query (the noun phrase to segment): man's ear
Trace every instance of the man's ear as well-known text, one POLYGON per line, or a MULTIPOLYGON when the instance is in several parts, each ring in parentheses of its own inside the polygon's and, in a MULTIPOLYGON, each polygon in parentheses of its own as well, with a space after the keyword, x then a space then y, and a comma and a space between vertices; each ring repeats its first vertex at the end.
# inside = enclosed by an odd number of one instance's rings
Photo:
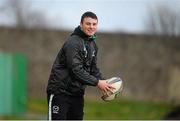
POLYGON ((80 28, 83 32, 82 24, 81 22, 80 24, 80 28))

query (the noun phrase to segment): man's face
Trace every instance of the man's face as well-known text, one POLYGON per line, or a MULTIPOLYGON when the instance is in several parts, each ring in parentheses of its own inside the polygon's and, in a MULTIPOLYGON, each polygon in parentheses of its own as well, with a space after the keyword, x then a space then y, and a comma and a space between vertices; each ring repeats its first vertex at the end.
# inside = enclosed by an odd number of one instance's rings
POLYGON ((83 21, 80 25, 86 35, 90 36, 94 35, 97 29, 98 20, 97 22, 97 20, 90 17, 85 17, 83 20, 83 21))

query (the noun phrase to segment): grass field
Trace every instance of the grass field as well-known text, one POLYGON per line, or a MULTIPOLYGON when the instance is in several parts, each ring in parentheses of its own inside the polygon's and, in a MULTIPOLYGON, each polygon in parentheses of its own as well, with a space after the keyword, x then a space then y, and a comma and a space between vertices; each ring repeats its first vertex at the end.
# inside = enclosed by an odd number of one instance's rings
POLYGON ((132 120, 136 119, 141 120, 139 119, 146 120, 155 120, 162 119, 172 108, 172 106, 167 104, 156 103, 150 102, 138 101, 126 100, 121 99, 111 102, 106 102, 98 101, 98 102, 87 100, 85 104, 85 119, 102 119, 121 120, 132 119, 132 120))
MULTIPOLYGON (((172 105, 164 103, 159 103, 143 101, 138 101, 123 99, 117 99, 111 102, 104 102, 100 100, 89 99, 85 99, 85 109, 84 119, 89 120, 124 120, 129 119, 136 120, 134 119, 143 120, 156 120, 163 119, 163 118, 173 107, 172 105)), ((47 113, 47 103, 45 100, 39 99, 30 99, 28 105, 28 110, 29 112, 33 112, 37 114, 42 114, 46 115, 47 113)))

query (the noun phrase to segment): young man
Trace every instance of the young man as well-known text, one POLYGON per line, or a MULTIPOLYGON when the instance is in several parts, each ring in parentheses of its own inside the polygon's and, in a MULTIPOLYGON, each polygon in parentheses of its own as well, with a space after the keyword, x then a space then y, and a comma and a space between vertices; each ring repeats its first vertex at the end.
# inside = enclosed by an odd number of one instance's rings
POLYGON ((52 67, 51 73, 49 79, 47 89, 48 100, 49 110, 49 119, 56 120, 56 119, 63 120, 82 120, 83 118, 84 97, 84 92, 87 85, 92 86, 97 86, 103 93, 107 93, 107 91, 110 91, 114 88, 106 82, 103 78, 97 66, 97 47, 95 42, 96 38, 95 34, 97 29, 98 19, 94 13, 90 12, 86 12, 81 16, 80 26, 78 26, 64 44, 58 54, 52 67))

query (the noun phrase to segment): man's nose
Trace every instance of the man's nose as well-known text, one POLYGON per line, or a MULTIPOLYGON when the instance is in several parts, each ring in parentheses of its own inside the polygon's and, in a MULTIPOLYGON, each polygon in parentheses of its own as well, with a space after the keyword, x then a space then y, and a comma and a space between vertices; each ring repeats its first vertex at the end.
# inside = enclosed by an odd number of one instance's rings
POLYGON ((94 27, 92 23, 90 26, 90 28, 93 28, 94 27))

